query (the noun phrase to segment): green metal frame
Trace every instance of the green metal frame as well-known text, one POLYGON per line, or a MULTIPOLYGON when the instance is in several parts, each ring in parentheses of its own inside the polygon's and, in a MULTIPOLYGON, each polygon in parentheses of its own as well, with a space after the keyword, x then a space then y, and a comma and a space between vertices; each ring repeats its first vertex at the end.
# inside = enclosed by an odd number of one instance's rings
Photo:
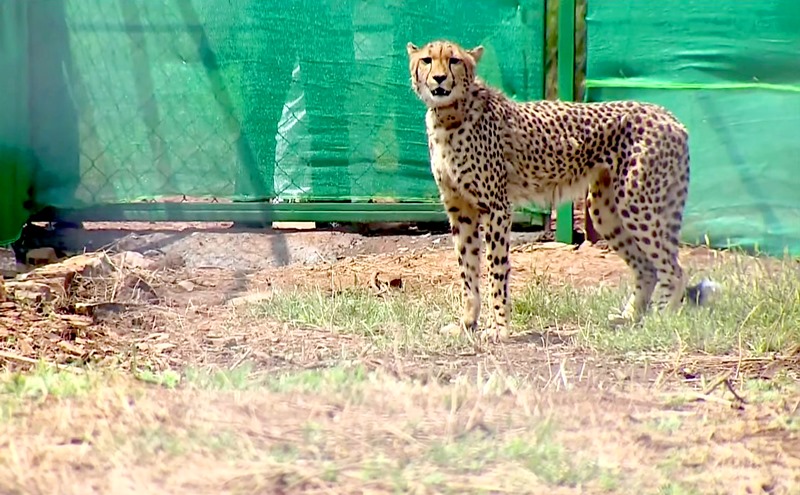
MULTIPOLYGON (((574 101, 575 28, 575 0, 560 0, 558 16, 558 96, 561 101, 574 101)), ((573 243, 573 228, 574 218, 573 205, 572 202, 557 206, 556 241, 568 243, 573 243)))
MULTIPOLYGON (((87 221, 112 221, 116 222, 135 221, 160 222, 168 221, 217 222, 231 221, 240 222, 342 222, 362 223, 377 222, 448 222, 443 205, 439 203, 282 203, 277 204, 250 202, 227 203, 207 202, 141 202, 133 203, 104 205, 72 210, 45 211, 35 217, 34 221, 48 221, 56 217, 60 220, 76 222, 87 221)), ((548 211, 526 209, 515 213, 513 222, 543 226, 548 216, 548 211)))

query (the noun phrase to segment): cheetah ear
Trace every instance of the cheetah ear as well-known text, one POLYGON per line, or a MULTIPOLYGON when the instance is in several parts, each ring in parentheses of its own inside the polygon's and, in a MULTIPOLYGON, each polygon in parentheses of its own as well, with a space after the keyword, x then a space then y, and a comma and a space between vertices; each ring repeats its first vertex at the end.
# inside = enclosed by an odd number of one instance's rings
POLYGON ((467 51, 467 52, 473 59, 476 64, 478 63, 484 52, 484 47, 481 45, 479 45, 475 47, 467 51))
POLYGON ((411 55, 417 51, 418 51, 419 48, 417 46, 410 42, 408 42, 406 46, 408 55, 411 55))

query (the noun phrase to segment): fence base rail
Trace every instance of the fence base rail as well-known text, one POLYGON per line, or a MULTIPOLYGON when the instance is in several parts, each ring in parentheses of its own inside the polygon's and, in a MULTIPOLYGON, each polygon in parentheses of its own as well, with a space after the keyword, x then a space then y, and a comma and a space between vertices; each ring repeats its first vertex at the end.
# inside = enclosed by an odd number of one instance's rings
MULTIPOLYGON (((383 222, 447 222, 446 214, 442 205, 438 203, 292 203, 280 203, 276 204, 257 202, 222 203, 162 202, 143 202, 139 203, 112 204, 76 209, 49 209, 36 215, 33 221, 50 221, 56 218, 61 221, 76 222, 98 221, 113 222, 141 221, 146 222, 289 222, 337 222, 360 223, 383 222)), ((549 218, 549 211, 527 208, 514 214, 514 223, 543 227, 549 218)))

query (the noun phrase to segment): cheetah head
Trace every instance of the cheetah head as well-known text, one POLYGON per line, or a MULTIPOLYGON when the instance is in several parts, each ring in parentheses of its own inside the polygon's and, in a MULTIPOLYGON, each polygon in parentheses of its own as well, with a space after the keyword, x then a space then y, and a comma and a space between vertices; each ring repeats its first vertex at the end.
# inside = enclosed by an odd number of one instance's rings
POLYGON ((408 42, 407 47, 412 87, 421 100, 430 108, 444 107, 449 106, 465 97, 475 78, 476 66, 484 50, 482 46, 467 50, 455 43, 447 41, 434 41, 420 47, 408 42))

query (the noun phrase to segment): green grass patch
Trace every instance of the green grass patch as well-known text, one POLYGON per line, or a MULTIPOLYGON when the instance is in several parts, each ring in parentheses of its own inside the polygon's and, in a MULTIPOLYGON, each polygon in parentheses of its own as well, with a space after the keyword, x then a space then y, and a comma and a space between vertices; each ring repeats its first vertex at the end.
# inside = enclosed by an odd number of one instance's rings
POLYGON ((216 370, 193 368, 189 368, 184 371, 184 383, 188 386, 200 389, 209 390, 246 390, 261 387, 263 380, 258 379, 254 374, 254 369, 251 363, 246 362, 234 368, 230 369, 216 370))
POLYGON ((142 370, 134 370, 134 377, 143 382, 161 386, 168 388, 175 388, 181 383, 181 377, 180 373, 174 370, 165 370, 160 372, 156 372, 148 369, 142 370))
POLYGON ((320 392, 337 393, 351 390, 366 382, 369 378, 369 372, 362 366, 342 366, 332 368, 286 373, 269 377, 266 381, 266 387, 275 392, 320 392))
MULTIPOLYGON (((715 354, 739 353, 757 355, 783 350, 800 343, 800 271, 797 262, 737 256, 727 256, 704 274, 722 286, 722 291, 711 305, 697 307, 685 302, 679 312, 668 314, 651 313, 639 324, 621 328, 611 327, 606 320, 609 312, 622 306, 628 295, 627 287, 577 288, 543 276, 531 282, 525 289, 514 294, 512 326, 516 332, 546 332, 566 330, 575 334, 574 344, 605 354, 621 355, 648 352, 699 352, 715 354)), ((253 315, 304 325, 333 329, 364 336, 379 348, 430 352, 468 345, 466 339, 438 334, 438 328, 457 319, 460 298, 451 291, 433 291, 423 296, 398 293, 381 299, 363 290, 351 290, 330 294, 318 289, 278 293, 253 308, 253 315)), ((484 323, 490 316, 485 302, 482 315, 484 323)))
POLYGON ((63 371, 51 366, 42 365, 27 373, 7 373, 0 374, 0 394, 8 399, 39 399, 43 400, 53 396, 58 398, 83 396, 90 392, 96 385, 99 378, 97 373, 84 369, 76 369, 75 372, 63 371))
POLYGON ((786 370, 781 370, 769 379, 757 378, 753 378, 745 380, 740 390, 744 394, 747 401, 753 403, 771 403, 778 402, 784 397, 796 395, 800 390, 800 385, 797 380, 797 373, 786 370))
POLYGON ((370 375, 365 367, 358 365, 351 366, 344 364, 335 367, 266 374, 255 372, 252 364, 247 362, 235 368, 227 370, 213 370, 192 368, 185 371, 182 382, 185 386, 202 390, 236 391, 245 390, 264 390, 277 393, 313 393, 317 392, 334 393, 351 391, 369 380, 370 375))
MULTIPOLYGON (((662 350, 675 347, 688 351, 700 351, 713 354, 738 353, 757 355, 784 350, 800 342, 800 273, 795 262, 770 260, 771 268, 767 269, 764 263, 757 260, 744 264, 735 259, 718 263, 710 273, 711 278, 722 285, 722 292, 717 301, 707 308, 698 308, 685 305, 682 311, 674 315, 657 315, 644 321, 641 330, 649 337, 639 342, 634 341, 631 350, 645 349, 662 350)), ((624 350, 627 342, 622 338, 616 341, 624 350)), ((625 333, 635 335, 639 327, 625 333)), ((613 348, 614 338, 606 340, 613 348)))
POLYGON ((270 298, 252 307, 252 314, 257 317, 264 317, 289 322, 295 325, 328 328, 367 337, 377 346, 382 348, 411 349, 446 347, 465 340, 440 334, 437 330, 456 319, 459 298, 449 291, 440 291, 422 298, 401 294, 380 298, 365 290, 347 290, 331 294, 319 289, 311 289, 307 291, 296 291, 276 293, 270 298))
POLYGON ((97 373, 87 369, 78 369, 74 371, 61 371, 54 367, 42 364, 25 373, 13 372, 6 372, 0 373, 0 421, 9 421, 23 404, 30 402, 43 402, 51 398, 57 399, 88 396, 93 389, 97 387, 101 379, 97 373))
POLYGON ((126 433, 124 437, 120 436, 115 441, 120 445, 128 445, 132 453, 141 461, 152 460, 165 454, 174 457, 178 457, 201 453, 211 456, 229 459, 247 457, 250 453, 246 446, 246 439, 230 429, 211 429, 204 425, 200 427, 192 425, 188 427, 175 427, 159 424, 155 424, 126 433))
MULTIPOLYGON (((608 433, 609 420, 624 421, 629 398, 620 398, 619 408, 597 404, 595 410, 580 402, 550 403, 534 383, 495 373, 477 379, 465 376, 448 383, 410 381, 355 365, 263 375, 248 364, 230 370, 185 372, 178 381, 168 372, 132 378, 118 371, 77 373, 41 367, 26 375, 8 374, 0 376, 0 402, 17 404, 16 411, 0 421, 0 444, 11 446, 0 459, 14 468, 0 473, 0 493, 53 493, 77 475, 98 483, 107 480, 109 464, 134 473, 144 492, 157 492, 166 482, 182 493, 272 493, 318 489, 335 492, 546 493, 549 487, 568 493, 709 493, 703 479, 694 475, 715 467, 714 449, 698 450, 691 445, 643 447, 641 465, 631 470, 625 449, 631 438, 625 427, 602 443, 586 442, 570 433, 578 430, 588 438, 608 433), (186 465, 200 466, 201 478, 180 471, 186 465), (600 422, 585 421, 587 415, 613 415, 600 422), (20 473, 31 473, 24 483, 43 483, 20 485, 20 473), (55 452, 66 452, 61 457, 47 458, 55 452)), ((675 438, 698 425, 695 415, 668 417, 646 425, 675 438)), ((795 395, 784 384, 773 388, 758 381, 746 382, 741 389, 777 403, 795 395)), ((748 420, 722 410, 709 419, 728 425, 733 421, 743 424, 748 420)), ((774 418, 786 431, 798 431, 792 413, 774 418)))
POLYGON ((659 418, 650 422, 650 427, 657 431, 669 434, 673 434, 679 431, 683 426, 683 419, 676 414, 669 414, 669 415, 659 418))
POLYGON ((536 281, 514 300, 515 327, 541 332, 563 329, 578 330, 577 344, 605 353, 669 352, 673 351, 723 354, 742 351, 746 355, 756 355, 783 350, 800 343, 800 271, 795 261, 747 259, 736 257, 718 262, 707 275, 722 286, 722 293, 709 306, 697 307, 684 303, 680 311, 670 314, 651 313, 639 324, 623 328, 612 328, 607 322, 608 313, 622 305, 628 294, 628 287, 585 289, 563 286, 545 278, 536 281))
POLYGON ((694 488, 682 483, 678 482, 668 482, 660 487, 658 494, 661 495, 700 495, 701 492, 694 488))

